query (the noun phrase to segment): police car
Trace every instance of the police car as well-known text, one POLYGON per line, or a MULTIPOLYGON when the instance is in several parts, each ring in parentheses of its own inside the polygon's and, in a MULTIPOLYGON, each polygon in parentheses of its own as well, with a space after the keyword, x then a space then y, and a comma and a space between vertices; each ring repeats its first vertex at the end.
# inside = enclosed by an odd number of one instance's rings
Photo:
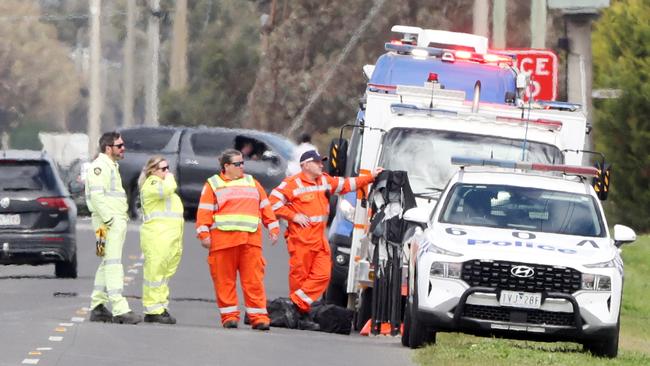
POLYGON ((408 292, 402 343, 413 348, 435 342, 436 332, 463 332, 472 334, 502 336, 507 338, 552 341, 568 341, 582 343, 585 349, 598 356, 613 357, 617 356, 623 277, 623 266, 619 247, 636 239, 635 231, 623 225, 615 225, 611 236, 599 198, 592 185, 592 177, 599 177, 600 171, 595 168, 454 157, 451 164, 462 166, 447 185, 436 208, 430 213, 418 208, 407 211, 404 216, 405 220, 420 227, 410 241, 408 292))

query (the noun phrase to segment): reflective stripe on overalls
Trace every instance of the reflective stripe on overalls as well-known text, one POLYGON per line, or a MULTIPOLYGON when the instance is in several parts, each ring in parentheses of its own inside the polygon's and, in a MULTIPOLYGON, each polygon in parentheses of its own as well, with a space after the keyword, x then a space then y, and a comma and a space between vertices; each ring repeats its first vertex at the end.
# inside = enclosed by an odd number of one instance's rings
POLYGON ((218 175, 214 175, 207 180, 214 193, 219 210, 214 213, 213 217, 214 223, 210 229, 218 229, 224 231, 234 231, 257 232, 260 221, 259 213, 260 201, 260 196, 254 180, 252 176, 246 175, 239 179, 229 181, 225 181, 218 175))

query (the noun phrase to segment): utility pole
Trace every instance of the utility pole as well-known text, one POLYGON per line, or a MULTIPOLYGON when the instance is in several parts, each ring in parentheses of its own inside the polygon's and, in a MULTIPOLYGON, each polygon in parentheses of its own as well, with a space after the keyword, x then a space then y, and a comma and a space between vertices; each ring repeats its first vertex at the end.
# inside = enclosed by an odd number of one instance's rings
POLYGON ((128 127, 133 125, 134 94, 134 63, 135 41, 134 35, 135 29, 135 22, 136 0, 127 0, 127 6, 126 35, 123 54, 123 62, 124 66, 123 71, 123 118, 122 127, 128 127))
POLYGON ((89 156, 92 158, 98 150, 98 143, 100 132, 101 116, 102 102, 100 84, 100 65, 101 55, 100 32, 100 22, 101 0, 90 0, 89 7, 91 18, 90 56, 90 78, 89 82, 90 86, 89 95, 88 126, 87 130, 89 141, 89 156))
POLYGON ((473 33, 481 36, 488 37, 489 33, 488 21, 489 9, 489 2, 485 0, 474 0, 473 13, 473 33))
POLYGON ((188 80, 187 61, 187 46, 188 38, 187 15, 187 0, 177 0, 176 5, 173 28, 170 72, 169 77, 171 90, 180 90, 185 89, 188 80))
POLYGON ((492 33, 493 47, 502 49, 506 47, 507 13, 507 6, 506 4, 507 0, 494 0, 493 4, 492 15, 492 33))
MULTIPOLYGON (((581 104, 587 119, 588 123, 592 124, 592 58, 591 35, 593 21, 597 19, 602 9, 609 7, 609 0, 583 0, 579 2, 567 0, 548 0, 548 8, 553 9, 558 9, 562 11, 564 16, 569 47, 567 54, 567 98, 569 102, 581 104)), ((593 136, 596 131, 592 131, 585 139, 585 150, 593 150, 593 136)), ((591 158, 586 153, 583 159, 583 164, 589 164, 591 158)))
POLYGON ((530 17, 531 39, 531 48, 543 49, 545 48, 546 34, 546 25, 547 11, 546 0, 531 0, 531 13, 530 17))
POLYGON ((155 126, 159 125, 158 116, 158 86, 159 48, 160 42, 159 35, 160 13, 160 0, 149 0, 150 7, 148 17, 148 49, 149 71, 147 79, 147 86, 145 92, 145 119, 144 124, 155 126))

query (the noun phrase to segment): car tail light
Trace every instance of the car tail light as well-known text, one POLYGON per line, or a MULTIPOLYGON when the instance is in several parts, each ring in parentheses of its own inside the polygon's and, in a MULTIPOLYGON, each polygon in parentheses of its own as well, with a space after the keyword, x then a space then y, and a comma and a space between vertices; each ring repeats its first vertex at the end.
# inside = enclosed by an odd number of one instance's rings
POLYGON ((59 209, 57 210, 61 211, 66 211, 70 208, 63 197, 42 197, 35 200, 38 202, 43 206, 46 207, 59 209))

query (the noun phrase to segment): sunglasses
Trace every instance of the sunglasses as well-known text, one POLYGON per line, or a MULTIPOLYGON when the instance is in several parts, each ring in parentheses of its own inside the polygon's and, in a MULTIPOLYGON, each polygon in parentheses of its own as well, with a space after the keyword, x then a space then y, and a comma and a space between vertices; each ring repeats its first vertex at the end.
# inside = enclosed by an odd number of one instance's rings
POLYGON ((115 147, 119 149, 123 148, 124 147, 124 143, 119 143, 121 144, 114 144, 109 146, 115 147))
POLYGON ((244 161, 241 161, 237 162, 231 162, 230 164, 234 165, 236 167, 240 167, 244 165, 244 161))
POLYGON ((165 166, 163 167, 159 167, 159 169, 163 171, 167 171, 169 170, 169 166, 165 166))

